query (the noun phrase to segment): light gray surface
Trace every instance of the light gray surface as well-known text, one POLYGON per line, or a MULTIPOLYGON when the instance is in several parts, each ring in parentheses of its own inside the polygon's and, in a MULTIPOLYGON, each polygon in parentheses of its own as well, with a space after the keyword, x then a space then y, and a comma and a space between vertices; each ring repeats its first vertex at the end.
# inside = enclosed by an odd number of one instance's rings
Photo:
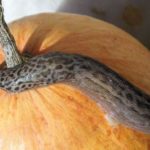
POLYGON ((5 18, 7 22, 10 22, 16 19, 20 18, 24 16, 30 15, 42 12, 55 12, 58 8, 60 4, 61 4, 63 0, 2 0, 3 5, 5 12, 5 18))

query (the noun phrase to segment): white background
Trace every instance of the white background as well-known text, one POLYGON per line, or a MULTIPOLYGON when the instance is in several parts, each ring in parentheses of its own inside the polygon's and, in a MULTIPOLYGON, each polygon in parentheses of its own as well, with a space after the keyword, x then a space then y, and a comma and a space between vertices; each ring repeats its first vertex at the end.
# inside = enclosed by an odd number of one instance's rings
POLYGON ((5 18, 7 22, 9 22, 13 20, 17 19, 21 17, 33 14, 43 12, 55 12, 58 8, 60 4, 61 4, 63 0, 2 0, 2 3, 4 8, 5 18))

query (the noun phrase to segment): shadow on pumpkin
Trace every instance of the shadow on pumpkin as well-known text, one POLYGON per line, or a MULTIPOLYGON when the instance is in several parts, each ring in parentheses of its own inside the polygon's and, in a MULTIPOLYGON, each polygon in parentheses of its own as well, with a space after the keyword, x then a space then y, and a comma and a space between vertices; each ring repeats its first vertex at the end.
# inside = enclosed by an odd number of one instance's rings
POLYGON ((45 29, 41 23, 33 32, 28 39, 23 49, 23 53, 30 53, 31 55, 40 54, 46 53, 50 51, 60 51, 61 49, 61 47, 59 43, 63 43, 64 39, 67 37, 69 32, 67 31, 63 31, 65 30, 58 27, 51 28, 45 27, 45 29))

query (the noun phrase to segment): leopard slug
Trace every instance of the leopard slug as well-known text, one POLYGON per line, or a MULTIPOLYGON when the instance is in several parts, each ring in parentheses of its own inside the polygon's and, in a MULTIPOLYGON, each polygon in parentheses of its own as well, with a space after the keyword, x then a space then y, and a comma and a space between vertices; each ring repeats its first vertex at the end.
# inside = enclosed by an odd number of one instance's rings
POLYGON ((23 64, 17 66, 13 68, 2 69, 0 73, 0 87, 8 91, 13 92, 19 92, 33 88, 52 84, 57 83, 64 83, 69 84, 78 88, 85 92, 103 109, 107 116, 116 122, 123 124, 131 128, 136 129, 145 133, 150 134, 150 96, 143 92, 139 89, 121 77, 119 75, 103 64, 92 59, 88 57, 83 56, 76 54, 68 54, 57 52, 51 52, 33 57, 23 64))

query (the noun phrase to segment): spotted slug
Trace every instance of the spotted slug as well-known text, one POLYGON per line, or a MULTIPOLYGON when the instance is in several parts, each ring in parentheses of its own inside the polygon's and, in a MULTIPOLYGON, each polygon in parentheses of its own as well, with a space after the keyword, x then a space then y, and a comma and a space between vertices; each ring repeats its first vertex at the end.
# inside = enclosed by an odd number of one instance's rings
POLYGON ((57 52, 50 52, 50 53, 37 56, 30 59, 25 63, 14 68, 2 69, 0 73, 0 87, 8 91, 13 92, 20 92, 26 90, 56 83, 64 83, 69 84, 76 87, 80 89, 92 98, 103 110, 107 114, 108 118, 110 118, 115 122, 123 124, 131 128, 141 131, 145 133, 150 134, 150 96, 143 92, 106 66, 105 65, 90 58, 76 54, 68 54, 57 52))

